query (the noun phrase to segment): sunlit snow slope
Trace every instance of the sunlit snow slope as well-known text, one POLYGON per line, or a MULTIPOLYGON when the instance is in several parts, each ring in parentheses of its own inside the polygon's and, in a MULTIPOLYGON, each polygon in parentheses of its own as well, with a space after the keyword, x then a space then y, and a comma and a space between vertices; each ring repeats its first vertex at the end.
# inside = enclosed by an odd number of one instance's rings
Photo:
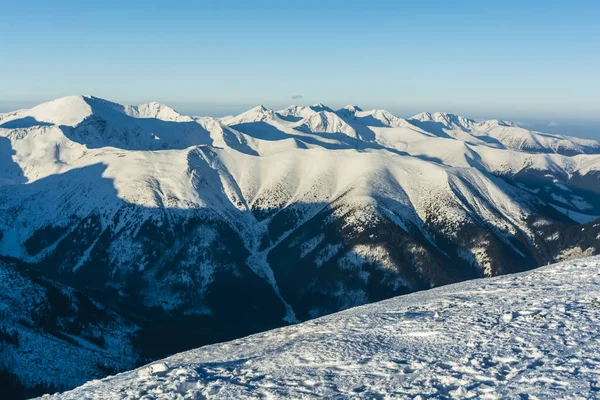
POLYGON ((346 398, 382 399, 421 398, 594 398, 600 389, 600 256, 546 266, 529 272, 456 284, 356 308, 304 323, 182 353, 138 369, 99 381, 94 381, 57 397, 63 399, 121 399, 132 398, 163 399, 179 398, 183 399, 346 398))

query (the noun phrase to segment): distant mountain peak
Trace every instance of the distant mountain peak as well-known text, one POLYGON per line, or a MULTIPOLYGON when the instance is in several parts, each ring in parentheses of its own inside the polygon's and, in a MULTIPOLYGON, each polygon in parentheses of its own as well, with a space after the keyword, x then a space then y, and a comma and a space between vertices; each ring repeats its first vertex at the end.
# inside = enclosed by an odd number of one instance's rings
POLYGON ((119 118, 119 115, 125 115, 134 118, 153 118, 168 121, 176 121, 180 122, 191 121, 191 118, 180 113, 168 106, 154 101, 136 106, 124 105, 90 95, 72 95, 59 98, 43 103, 28 110, 22 110, 21 115, 34 118, 37 122, 48 123, 59 126, 73 126, 77 125, 87 118, 93 115, 108 119, 119 118))
POLYGON ((432 122, 441 123, 449 127, 455 126, 464 128, 468 128, 476 122, 473 120, 456 114, 445 112, 434 112, 433 114, 428 112, 424 112, 413 116, 409 120, 415 120, 421 122, 432 122))
POLYGON ((321 103, 316 103, 309 107, 312 109, 312 110, 317 112, 324 111, 333 112, 333 110, 329 107, 321 103))
POLYGON ((259 112, 265 112, 269 110, 269 109, 262 104, 252 108, 250 111, 259 112))
POLYGON ((89 102, 97 100, 92 96, 72 95, 55 99, 38 105, 28 110, 24 110, 20 113, 26 117, 30 117, 39 122, 48 123, 56 125, 60 125, 73 126, 79 123, 92 113, 92 108, 89 102))
POLYGON ((350 104, 349 104, 341 108, 340 110, 346 110, 352 112, 352 113, 359 112, 363 111, 363 109, 358 106, 350 104))
POLYGON ((183 122, 192 120, 192 118, 181 114, 172 108, 164 104, 154 101, 136 106, 125 106, 123 109, 126 114, 138 118, 154 118, 169 121, 178 121, 183 122))
POLYGON ((522 127, 517 123, 512 121, 506 120, 500 120, 494 119, 492 120, 488 120, 480 122, 480 124, 488 123, 489 124, 495 124, 506 127, 522 127))
POLYGON ((228 117, 221 120, 227 125, 235 125, 239 124, 246 123, 258 122, 268 120, 273 118, 274 114, 273 110, 268 108, 263 105, 259 105, 255 107, 236 116, 228 117))

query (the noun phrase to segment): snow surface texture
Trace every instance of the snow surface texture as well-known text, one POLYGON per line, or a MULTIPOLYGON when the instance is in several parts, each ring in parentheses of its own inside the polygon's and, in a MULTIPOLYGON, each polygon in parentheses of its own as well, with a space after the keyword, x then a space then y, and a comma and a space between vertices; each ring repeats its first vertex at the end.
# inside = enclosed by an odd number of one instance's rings
POLYGON ((530 272, 466 282, 403 296, 342 312, 293 326, 277 329, 245 338, 181 353, 138 369, 101 380, 89 382, 73 391, 53 396, 62 399, 180 399, 349 398, 382 399, 418 398, 593 398, 600 389, 600 256, 543 267, 530 272))

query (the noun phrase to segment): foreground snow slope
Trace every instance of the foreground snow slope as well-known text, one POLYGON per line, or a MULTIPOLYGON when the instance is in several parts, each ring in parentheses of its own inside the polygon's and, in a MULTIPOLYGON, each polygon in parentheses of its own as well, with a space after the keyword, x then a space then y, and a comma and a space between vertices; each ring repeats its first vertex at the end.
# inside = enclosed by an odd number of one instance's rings
POLYGON ((335 314, 297 325, 274 330, 230 342, 208 346, 176 355, 144 367, 99 381, 92 381, 79 388, 55 397, 64 399, 171 398, 199 399, 208 398, 232 399, 251 398, 413 398, 417 396, 451 398, 527 398, 531 396, 543 398, 592 398, 600 389, 600 329, 600 256, 546 266, 530 272, 466 282, 399 297, 335 314))

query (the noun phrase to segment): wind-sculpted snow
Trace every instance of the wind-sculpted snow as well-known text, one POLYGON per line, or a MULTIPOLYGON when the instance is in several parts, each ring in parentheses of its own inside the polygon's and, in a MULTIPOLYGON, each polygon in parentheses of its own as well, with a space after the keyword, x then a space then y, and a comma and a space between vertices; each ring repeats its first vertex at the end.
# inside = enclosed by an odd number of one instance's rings
POLYGON ((595 257, 548 266, 530 272, 451 285, 356 308, 304 323, 182 353, 123 374, 87 383, 81 387, 53 398, 68 399, 120 399, 133 398, 162 399, 179 398, 183 399, 340 398, 372 399, 457 398, 594 398, 600 389, 600 355, 598 347, 600 319, 600 258, 595 257))

